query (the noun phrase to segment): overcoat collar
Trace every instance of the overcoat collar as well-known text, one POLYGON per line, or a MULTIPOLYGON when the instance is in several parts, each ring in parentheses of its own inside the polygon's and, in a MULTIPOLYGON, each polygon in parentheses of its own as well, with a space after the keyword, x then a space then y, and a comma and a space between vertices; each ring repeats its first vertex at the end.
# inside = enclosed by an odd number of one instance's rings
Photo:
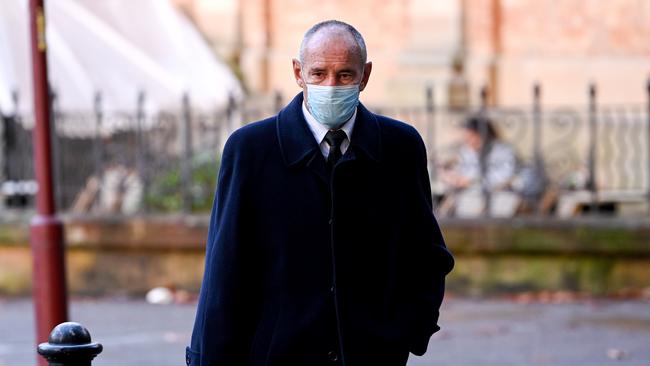
MULTIPOLYGON (((276 123, 278 139, 285 163, 289 166, 294 165, 302 161, 315 151, 319 149, 318 145, 307 125, 302 112, 303 93, 301 92, 284 108, 278 113, 276 123)), ((354 149, 358 148, 362 151, 371 159, 378 162, 380 158, 380 135, 379 126, 376 116, 359 103, 353 132, 350 147, 354 149)))

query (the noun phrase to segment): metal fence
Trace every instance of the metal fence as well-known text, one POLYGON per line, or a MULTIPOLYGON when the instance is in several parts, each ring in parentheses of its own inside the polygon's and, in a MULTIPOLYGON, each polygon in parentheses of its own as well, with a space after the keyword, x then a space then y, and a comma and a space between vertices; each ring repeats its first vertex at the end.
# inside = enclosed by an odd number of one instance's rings
MULTIPOLYGON (((485 89, 481 92, 481 105, 473 110, 459 111, 436 108, 431 88, 427 90, 426 106, 411 108, 378 108, 379 112, 413 124, 425 139, 429 154, 429 167, 434 195, 439 205, 439 214, 454 214, 454 211, 443 210, 445 198, 456 192, 444 182, 444 171, 448 162, 457 154, 462 144, 466 121, 471 117, 490 121, 498 132, 503 143, 511 146, 517 164, 511 183, 498 192, 485 186, 485 176, 489 173, 484 150, 478 152, 481 176, 476 192, 467 196, 466 202, 475 207, 466 214, 473 216, 509 216, 523 214, 570 216, 589 214, 646 215, 650 207, 650 82, 648 88, 648 105, 598 105, 597 90, 593 85, 588 88, 583 106, 542 106, 541 101, 541 88, 536 84, 531 90, 531 105, 519 107, 488 107, 485 89), (534 191, 531 197, 524 197, 527 189, 534 191), (510 205, 510 209, 499 211, 500 205, 510 205)), ((486 129, 478 132, 485 139, 486 129)))
MULTIPOLYGON (((650 84, 648 105, 598 105, 596 87, 589 88, 584 106, 542 106, 541 89, 536 85, 531 92, 531 104, 523 107, 488 107, 486 93, 482 93, 482 105, 472 110, 460 111, 437 107, 431 88, 425 91, 425 104, 413 107, 370 106, 372 110, 410 123, 418 129, 427 144, 434 202, 439 215, 476 216, 550 215, 566 217, 583 214, 647 215, 650 197, 650 84), (516 158, 516 169, 508 185, 496 190, 483 183, 490 172, 486 148, 477 152, 481 176, 474 190, 450 187, 443 177, 462 147, 464 125, 470 115, 491 121, 516 158)), ((56 94, 52 96, 54 124, 53 139, 56 197, 59 209, 74 213, 127 214, 169 212, 204 212, 210 209, 221 150, 229 134, 243 124, 274 114, 282 105, 282 97, 277 94, 265 103, 240 103, 233 99, 223 108, 209 112, 192 109, 190 95, 183 98, 180 109, 149 115, 145 109, 146 95, 142 92, 134 103, 134 111, 108 112, 103 109, 101 94, 96 94, 94 112, 59 111, 57 107, 56 94)), ((31 117, 15 114, 3 118, 3 153, 2 193, 8 206, 29 206, 34 189, 31 143, 31 117)))
MULTIPOLYGON (((228 135, 239 126, 244 118, 259 117, 257 109, 245 108, 231 99, 227 107, 208 113, 192 110, 190 96, 184 96, 180 110, 149 114, 145 110, 146 94, 140 93, 132 111, 105 111, 102 105, 102 95, 97 93, 93 112, 60 111, 57 107, 57 95, 51 95, 53 115, 53 156, 55 195, 57 205, 61 210, 75 213, 130 214, 149 212, 201 211, 210 206, 221 147, 228 135)), ((6 163, 2 171, 6 172, 2 188, 7 207, 30 207, 33 191, 23 188, 33 186, 32 137, 33 118, 15 113, 3 118, 4 134, 4 150, 0 154, 6 157, 6 163)))

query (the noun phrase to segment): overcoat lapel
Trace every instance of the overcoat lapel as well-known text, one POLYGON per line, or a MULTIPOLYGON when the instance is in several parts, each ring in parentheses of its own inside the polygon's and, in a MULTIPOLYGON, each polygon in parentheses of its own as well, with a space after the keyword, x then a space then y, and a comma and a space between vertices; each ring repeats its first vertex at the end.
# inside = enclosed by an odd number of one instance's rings
MULTIPOLYGON (((328 186, 330 175, 324 158, 320 152, 320 149, 304 118, 302 111, 303 93, 298 93, 291 103, 279 112, 276 121, 278 139, 285 164, 290 168, 304 164, 328 186)), ((380 155, 380 135, 379 126, 375 116, 359 103, 357 115, 351 141, 350 147, 338 164, 350 162, 357 158, 356 151, 362 151, 371 161, 379 161, 380 155)))
POLYGON ((290 104, 281 110, 278 114, 276 122, 277 135, 281 150, 283 159, 286 165, 290 168, 297 167, 304 164, 320 178, 324 184, 328 184, 329 180, 329 176, 322 156, 319 152, 319 148, 317 143, 307 125, 302 112, 302 92, 292 99, 290 104))

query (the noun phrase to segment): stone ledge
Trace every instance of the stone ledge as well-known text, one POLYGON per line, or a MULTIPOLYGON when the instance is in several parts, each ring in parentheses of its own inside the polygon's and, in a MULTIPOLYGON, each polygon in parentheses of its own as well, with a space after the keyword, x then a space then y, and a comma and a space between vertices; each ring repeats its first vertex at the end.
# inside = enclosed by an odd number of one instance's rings
MULTIPOLYGON (((544 218, 519 218, 515 219, 442 219, 440 224, 449 247, 456 254, 580 255, 630 257, 650 257, 650 218, 631 219, 595 218, 583 218, 571 220, 563 220, 544 218)), ((208 215, 166 215, 161 216, 106 217, 102 216, 64 217, 66 241, 69 248, 127 249, 150 250, 204 250, 209 220, 208 215)), ((28 221, 24 220, 0 221, 0 246, 28 244, 28 221)))
POLYGON ((590 218, 571 220, 529 218, 523 219, 444 220, 440 222, 447 243, 455 254, 508 254, 531 255, 575 255, 631 257, 650 257, 650 220, 645 219, 633 220, 619 220, 603 218, 590 218))
POLYGON ((65 218, 65 234, 68 245, 76 247, 121 248, 148 249, 204 250, 209 222, 209 216, 174 216, 121 217, 123 218, 90 217, 81 218, 69 217, 65 218))
MULTIPOLYGON (((489 220, 441 220, 441 225, 449 245, 457 260, 455 269, 448 278, 447 285, 452 292, 475 295, 525 291, 562 290, 580 291, 592 294, 615 294, 621 291, 639 291, 650 286, 650 224, 645 220, 613 220, 601 218, 565 221, 543 219, 489 220)), ((209 222, 207 215, 196 216, 106 217, 64 217, 67 243, 66 258, 68 284, 72 294, 142 294, 152 287, 164 285, 195 291, 199 289, 203 270, 205 241, 209 222)), ((0 294, 27 295, 31 286, 31 253, 28 242, 28 220, 0 220, 0 294)))

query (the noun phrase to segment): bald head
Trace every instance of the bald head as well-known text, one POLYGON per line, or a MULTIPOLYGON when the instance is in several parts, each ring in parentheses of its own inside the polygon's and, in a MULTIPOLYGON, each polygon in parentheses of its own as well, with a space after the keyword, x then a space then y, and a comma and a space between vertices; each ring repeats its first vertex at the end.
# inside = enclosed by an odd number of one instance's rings
POLYGON ((352 26, 343 22, 335 20, 328 20, 317 24, 311 27, 305 34, 301 43, 299 58, 301 63, 304 63, 306 59, 312 51, 317 52, 319 48, 327 48, 331 42, 335 42, 339 44, 344 43, 348 49, 348 52, 354 54, 358 57, 361 66, 365 65, 367 58, 367 52, 365 42, 361 34, 352 26))
POLYGON ((299 59, 292 59, 294 76, 297 84, 304 92, 304 99, 308 101, 307 85, 334 86, 342 86, 359 85, 359 91, 363 91, 367 85, 372 68, 372 63, 367 61, 366 47, 363 38, 355 28, 348 24, 339 21, 331 20, 316 24, 307 31, 301 44, 299 59))

